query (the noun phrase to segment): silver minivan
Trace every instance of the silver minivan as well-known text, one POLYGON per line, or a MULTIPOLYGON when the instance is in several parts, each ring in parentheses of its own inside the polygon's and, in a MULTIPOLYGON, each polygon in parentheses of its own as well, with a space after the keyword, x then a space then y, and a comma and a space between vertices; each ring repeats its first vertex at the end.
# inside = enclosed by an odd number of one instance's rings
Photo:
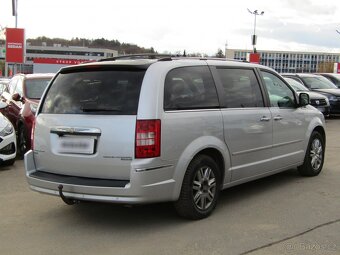
POLYGON ((28 183, 33 190, 47 194, 59 196, 68 204, 84 200, 131 204, 173 201, 176 209, 181 216, 192 219, 205 218, 215 209, 220 190, 296 167, 303 176, 317 176, 323 168, 326 139, 323 114, 310 105, 308 94, 302 93, 298 96, 290 86, 276 72, 269 68, 244 62, 210 59, 198 59, 166 57, 157 59, 113 59, 63 68, 57 74, 47 88, 37 109, 32 148, 25 156, 25 166, 28 183))

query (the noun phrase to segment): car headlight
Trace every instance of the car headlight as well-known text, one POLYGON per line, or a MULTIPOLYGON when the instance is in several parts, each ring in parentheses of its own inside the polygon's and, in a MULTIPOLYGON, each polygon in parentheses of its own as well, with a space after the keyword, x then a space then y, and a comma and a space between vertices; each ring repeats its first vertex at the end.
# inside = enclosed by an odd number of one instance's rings
POLYGON ((0 132, 0 136, 4 137, 9 135, 13 133, 14 131, 14 129, 11 123, 8 123, 0 132))
POLYGON ((337 97, 333 95, 329 96, 328 95, 328 100, 331 101, 337 101, 337 97))

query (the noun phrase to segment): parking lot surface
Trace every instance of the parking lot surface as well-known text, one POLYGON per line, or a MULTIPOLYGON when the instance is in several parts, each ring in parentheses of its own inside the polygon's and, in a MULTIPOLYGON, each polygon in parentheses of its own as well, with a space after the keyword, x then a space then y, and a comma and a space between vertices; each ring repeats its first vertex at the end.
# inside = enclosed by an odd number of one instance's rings
POLYGON ((65 205, 60 198, 39 194, 30 190, 25 179, 23 160, 19 160, 11 167, 0 167, 0 254, 45 254, 207 254, 340 254, 340 118, 331 118, 326 121, 327 134, 326 159, 323 170, 319 176, 311 178, 300 177, 295 169, 266 178, 222 191, 217 208, 209 218, 198 221, 190 221, 179 218, 170 203, 127 207, 112 204, 90 203, 82 203, 72 206, 65 205))

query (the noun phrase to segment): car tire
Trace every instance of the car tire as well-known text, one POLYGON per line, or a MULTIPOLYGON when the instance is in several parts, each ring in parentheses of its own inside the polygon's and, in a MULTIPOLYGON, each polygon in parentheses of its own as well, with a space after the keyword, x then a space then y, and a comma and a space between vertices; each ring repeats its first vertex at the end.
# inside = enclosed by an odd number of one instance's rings
POLYGON ((28 149, 27 144, 27 137, 25 128, 22 125, 19 129, 18 134, 18 144, 17 153, 19 158, 22 159, 24 158, 24 154, 26 153, 28 149))
POLYGON ((299 166, 298 169, 299 173, 303 176, 316 176, 321 172, 323 165, 324 161, 325 147, 325 142, 323 138, 319 132, 315 131, 313 131, 310 138, 305 157, 303 165, 299 166))
POLYGON ((196 220, 204 218, 210 215, 216 206, 219 195, 221 183, 221 172, 215 161, 210 157, 206 155, 197 155, 191 162, 188 167, 183 180, 181 191, 178 201, 176 201, 174 205, 176 210, 179 215, 185 218, 196 220))

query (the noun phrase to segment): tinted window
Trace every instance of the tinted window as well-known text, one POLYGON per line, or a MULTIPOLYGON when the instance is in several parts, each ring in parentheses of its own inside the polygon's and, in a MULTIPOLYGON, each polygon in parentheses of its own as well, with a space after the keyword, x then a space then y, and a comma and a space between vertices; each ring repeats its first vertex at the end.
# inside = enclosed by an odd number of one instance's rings
POLYGON ((226 69, 218 68, 217 71, 218 72, 224 89, 225 95, 225 103, 226 107, 231 108, 257 107, 264 107, 263 99, 259 85, 253 70, 239 69, 226 69))
POLYGON ((164 88, 164 109, 167 110, 202 109, 203 108, 215 108, 219 107, 216 89, 209 68, 206 66, 200 66, 198 67, 188 67, 178 68, 171 71, 167 75, 164 88))
POLYGON ((42 79, 29 79, 25 81, 25 87, 26 97, 32 99, 40 99, 44 91, 51 79, 52 78, 46 78, 42 79))
POLYGON ((295 91, 309 91, 309 89, 304 86, 304 85, 297 81, 293 79, 289 78, 284 78, 295 91))
POLYGON ((58 75, 52 84, 43 103, 42 113, 68 114, 86 114, 135 115, 137 111, 140 90, 145 71, 146 70, 85 70, 72 73, 62 73, 58 75))
POLYGON ((301 78, 306 84, 310 89, 332 89, 337 88, 335 85, 326 78, 321 76, 316 76, 312 77, 301 77, 301 78))
POLYGON ((294 92, 277 76, 271 73, 266 72, 262 71, 263 78, 268 92, 271 105, 271 106, 275 107, 286 108, 295 108, 295 101, 294 92))

